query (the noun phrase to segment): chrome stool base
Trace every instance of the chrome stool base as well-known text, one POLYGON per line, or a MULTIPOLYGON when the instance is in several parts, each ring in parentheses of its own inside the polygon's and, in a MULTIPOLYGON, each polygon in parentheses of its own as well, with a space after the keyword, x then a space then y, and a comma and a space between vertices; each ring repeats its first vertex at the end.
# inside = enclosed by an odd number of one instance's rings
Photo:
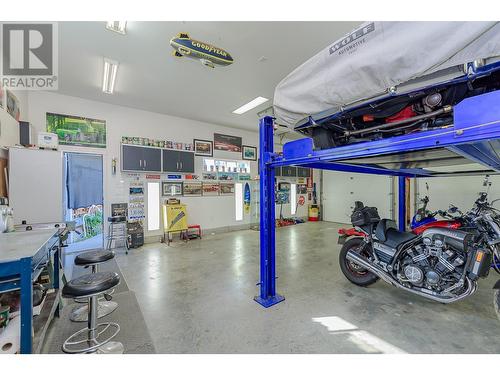
MULTIPOLYGON (((106 323, 101 323, 96 325, 94 329, 84 328, 76 332, 66 339, 62 346, 63 352, 70 354, 77 354, 98 352, 101 348, 110 343, 113 338, 119 333, 120 329, 118 323, 108 322, 106 323), (99 342, 99 337, 103 335, 110 327, 115 330, 110 336, 99 342)), ((123 347, 121 343, 112 342, 115 343, 107 347, 103 348, 104 352, 108 348, 118 348, 119 344, 123 347)))
MULTIPOLYGON (((97 308, 97 318, 99 319, 106 316, 110 314, 117 309, 118 305, 115 301, 103 301, 99 300, 97 308)), ((88 304, 77 307, 73 310, 70 315, 70 320, 74 322, 84 322, 88 321, 88 304)))

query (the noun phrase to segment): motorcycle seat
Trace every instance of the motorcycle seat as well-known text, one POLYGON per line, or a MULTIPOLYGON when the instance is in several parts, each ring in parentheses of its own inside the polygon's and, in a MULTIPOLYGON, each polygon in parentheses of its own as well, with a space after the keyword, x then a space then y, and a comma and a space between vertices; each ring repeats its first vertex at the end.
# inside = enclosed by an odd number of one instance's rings
POLYGON ((377 239, 382 243, 393 248, 397 248, 401 244, 410 240, 416 237, 413 233, 407 232, 402 232, 398 230, 396 224, 393 220, 387 219, 382 219, 378 223, 374 233, 377 239))

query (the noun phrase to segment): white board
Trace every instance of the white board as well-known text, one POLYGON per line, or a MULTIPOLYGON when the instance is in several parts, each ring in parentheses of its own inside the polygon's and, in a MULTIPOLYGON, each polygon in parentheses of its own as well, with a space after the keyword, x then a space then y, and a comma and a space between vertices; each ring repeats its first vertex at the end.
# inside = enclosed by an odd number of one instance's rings
POLYGON ((24 221, 29 224, 37 223, 58 222, 63 221, 63 159, 62 152, 47 150, 38 150, 11 148, 9 152, 9 205, 14 209, 14 224, 20 224, 24 221))
POLYGON ((353 173, 341 172, 323 171, 323 189, 322 200, 323 220, 332 222, 345 223, 350 224, 350 218, 354 205, 354 201, 361 201, 367 206, 374 206, 378 208, 379 215, 383 218, 391 218, 391 213, 393 202, 391 191, 392 177, 353 173))

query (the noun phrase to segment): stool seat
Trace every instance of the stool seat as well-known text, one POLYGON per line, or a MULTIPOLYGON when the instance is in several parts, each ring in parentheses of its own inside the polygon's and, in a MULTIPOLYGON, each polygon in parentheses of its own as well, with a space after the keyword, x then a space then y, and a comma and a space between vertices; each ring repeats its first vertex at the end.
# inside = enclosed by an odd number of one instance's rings
POLYGON ((91 265, 104 262, 114 258, 115 255, 113 251, 107 250, 91 250, 93 251, 88 251, 79 255, 75 257, 74 264, 80 266, 84 266, 91 265))
POLYGON ((126 216, 110 216, 112 217, 108 217, 108 222, 113 223, 118 223, 125 222, 126 220, 126 216))
POLYGON ((63 297, 72 298, 88 296, 99 294, 111 289, 119 284, 120 278, 116 272, 99 272, 97 273, 86 274, 68 282, 63 288, 62 293, 63 297))

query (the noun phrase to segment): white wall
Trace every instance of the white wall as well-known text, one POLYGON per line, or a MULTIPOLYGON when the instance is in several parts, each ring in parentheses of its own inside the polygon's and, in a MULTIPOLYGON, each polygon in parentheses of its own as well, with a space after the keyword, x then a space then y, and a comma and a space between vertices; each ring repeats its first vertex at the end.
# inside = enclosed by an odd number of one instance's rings
MULTIPOLYGON (((104 184, 105 216, 109 216, 111 203, 128 202, 128 176, 118 171, 116 175, 111 174, 111 164, 112 158, 116 157, 120 166, 120 144, 122 136, 139 137, 170 140, 187 143, 192 142, 193 138, 213 140, 213 133, 218 132, 242 137, 243 143, 247 145, 258 146, 258 133, 230 128, 202 122, 160 114, 57 94, 44 92, 29 92, 29 119, 35 131, 45 131, 46 121, 46 112, 51 112, 100 119, 105 120, 107 125, 107 149, 94 149, 83 147, 77 147, 59 146, 62 151, 91 152, 103 154, 104 172, 104 184)), ((244 221, 235 222, 235 207, 234 196, 219 196, 217 197, 181 197, 181 201, 187 204, 189 223, 200 224, 203 229, 218 228, 251 223, 251 214, 244 214, 244 221)), ((214 157, 229 159, 240 159, 242 154, 220 151, 214 151, 214 157)), ((195 173, 201 176, 202 172, 202 157, 195 157, 195 173)), ((253 178, 257 173, 257 162, 251 162, 251 172, 253 178)), ((146 236, 159 235, 161 231, 146 233, 146 236)))
MULTIPOLYGON (((429 210, 434 211, 439 209, 444 210, 448 208, 450 204, 457 206, 461 211, 465 212, 472 208, 474 203, 478 196, 478 193, 487 191, 487 187, 483 187, 484 176, 461 176, 459 177, 447 177, 425 178, 417 179, 417 200, 424 197, 426 194, 425 182, 429 184, 429 195, 430 201, 428 205, 429 210)), ((490 177, 491 186, 489 190, 489 202, 500 197, 500 175, 494 175, 490 177)), ((494 206, 500 209, 500 203, 494 206)))

